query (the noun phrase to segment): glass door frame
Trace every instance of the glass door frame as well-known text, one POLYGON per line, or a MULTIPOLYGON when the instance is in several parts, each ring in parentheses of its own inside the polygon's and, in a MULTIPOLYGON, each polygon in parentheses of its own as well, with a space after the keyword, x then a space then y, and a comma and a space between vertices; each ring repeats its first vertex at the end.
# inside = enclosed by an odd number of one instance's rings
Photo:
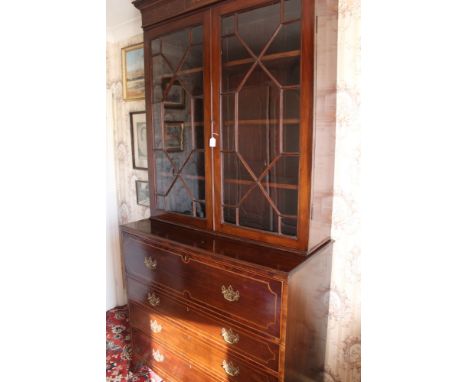
POLYGON ((150 212, 151 218, 165 221, 209 230, 213 230, 213 204, 212 183, 213 179, 211 150, 209 148, 209 140, 211 136, 211 46, 210 26, 211 20, 209 11, 201 11, 194 14, 168 21, 144 31, 144 46, 146 106, 147 139, 148 151, 148 177, 150 193, 150 212), (151 41, 163 35, 197 25, 202 25, 203 31, 203 59, 204 127, 205 171, 205 204, 206 218, 200 218, 157 209, 156 178, 157 180, 154 153, 153 101, 153 75, 151 41))
MULTIPOLYGON (((297 237, 290 237, 255 229, 238 226, 228 223, 223 223, 222 216, 222 177, 220 143, 213 149, 214 173, 214 230, 221 233, 300 250, 308 248, 311 177, 312 166, 311 161, 313 144, 312 140, 313 122, 313 90, 314 70, 315 28, 314 1, 302 0, 301 21, 301 41, 300 98, 300 127, 299 131, 300 143, 299 150, 300 154, 299 165, 297 230, 297 237)), ((269 5, 276 1, 252 0, 247 3, 234 0, 229 2, 220 4, 212 8, 212 22, 211 33, 212 43, 213 115, 214 125, 213 130, 216 137, 220 139, 221 109, 221 81, 222 77, 221 38, 221 20, 224 15, 269 5)))

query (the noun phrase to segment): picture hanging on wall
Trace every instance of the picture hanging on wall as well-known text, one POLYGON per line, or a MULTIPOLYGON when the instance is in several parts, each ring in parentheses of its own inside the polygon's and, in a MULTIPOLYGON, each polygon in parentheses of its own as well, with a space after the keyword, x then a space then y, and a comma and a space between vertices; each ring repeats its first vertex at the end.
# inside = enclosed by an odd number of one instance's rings
POLYGON ((148 207, 150 206, 149 197, 149 183, 146 181, 136 180, 136 194, 137 204, 143 206, 148 207))
POLYGON ((143 43, 138 44, 122 48, 122 72, 123 94, 123 100, 135 100, 144 99, 145 95, 144 66, 144 56, 143 43))
POLYGON ((145 111, 140 111, 138 112, 131 112, 130 115, 131 137, 132 149, 132 156, 133 168, 135 169, 148 170, 147 146, 146 123, 146 115, 145 111))

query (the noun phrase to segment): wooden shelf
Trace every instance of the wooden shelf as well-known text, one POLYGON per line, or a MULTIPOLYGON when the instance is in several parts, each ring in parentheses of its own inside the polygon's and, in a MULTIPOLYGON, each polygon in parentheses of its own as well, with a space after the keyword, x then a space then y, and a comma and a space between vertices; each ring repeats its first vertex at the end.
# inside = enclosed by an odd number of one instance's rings
MULTIPOLYGON (((265 182, 260 183, 265 187, 284 189, 297 190, 299 186, 285 183, 265 182)), ((230 184, 237 184, 249 186, 256 182, 252 180, 245 180, 239 179, 225 178, 223 182, 230 184)), ((184 174, 183 173, 179 175, 187 179, 200 180, 205 180, 205 176, 200 176, 184 174)), ((156 175, 159 176, 163 176, 172 178, 176 175, 165 172, 161 172, 156 175)))
MULTIPOLYGON (((238 123, 240 125, 263 125, 267 123, 276 124, 280 125, 279 124, 280 120, 276 119, 257 119, 253 120, 239 120, 238 123)), ((283 119, 283 125, 298 124, 300 123, 300 119, 283 119)), ((227 120, 228 121, 223 121, 223 124, 226 125, 230 126, 235 124, 235 121, 227 120)))
MULTIPOLYGON (((272 61, 284 58, 290 58, 300 56, 300 50, 292 50, 294 51, 289 51, 277 53, 266 55, 263 56, 260 61, 265 62, 272 61)), ((240 65, 250 64, 256 61, 252 58, 244 58, 246 59, 242 59, 230 61, 223 63, 223 68, 228 68, 240 65)))
MULTIPOLYGON (((277 53, 266 55, 262 57, 261 62, 275 61, 276 60, 286 58, 290 58, 300 56, 300 50, 294 50, 290 51, 277 53)), ((180 71, 174 74, 164 74, 160 77, 164 79, 171 78, 175 75, 181 76, 182 75, 189 75, 194 73, 198 73, 203 71, 203 67, 197 67, 180 71)), ((241 65, 250 64, 255 62, 254 58, 246 58, 244 59, 234 60, 223 63, 223 68, 229 68, 241 65)))
MULTIPOLYGON (((205 176, 200 176, 184 174, 183 173, 178 176, 182 176, 184 178, 196 180, 205 180, 205 176)), ((171 178, 175 177, 175 174, 173 174, 165 172, 160 172, 156 174, 158 176, 172 177, 171 178)))
MULTIPOLYGON (((267 182, 259 182, 265 187, 269 187, 273 188, 286 189, 297 190, 298 186, 296 185, 283 183, 267 182)), ((239 179, 225 178, 224 181, 225 183, 232 184, 251 185, 256 182, 252 180, 245 180, 239 179)))

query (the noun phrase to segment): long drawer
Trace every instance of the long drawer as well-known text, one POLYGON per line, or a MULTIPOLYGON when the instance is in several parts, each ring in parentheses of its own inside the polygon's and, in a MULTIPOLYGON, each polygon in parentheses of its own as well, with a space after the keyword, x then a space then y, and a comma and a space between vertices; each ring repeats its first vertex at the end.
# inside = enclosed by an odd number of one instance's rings
POLYGON ((157 284, 175 294, 195 302, 210 309, 215 309, 221 314, 263 332, 267 332, 276 337, 280 336, 281 297, 282 285, 279 281, 260 276, 252 276, 240 273, 236 270, 228 270, 218 266, 214 263, 208 263, 204 258, 184 252, 170 252, 143 241, 124 232, 123 239, 123 247, 127 272, 157 284))
POLYGON ((217 381, 208 374, 195 366, 189 361, 175 354, 165 347, 152 342, 150 338, 135 330, 132 330, 133 348, 134 353, 133 357, 137 359, 142 359, 159 375, 163 378, 165 382, 214 382, 217 381))
POLYGON ((209 339, 234 354, 238 354, 275 371, 278 371, 279 345, 252 335, 227 322, 212 317, 199 310, 190 308, 185 304, 159 293, 150 287, 129 278, 127 283, 129 299, 145 305, 151 309, 151 313, 138 307, 134 304, 130 304, 131 321, 143 331, 151 330, 151 320, 158 322, 159 321, 171 322, 171 328, 174 324, 184 326, 194 332, 209 339), (155 298, 149 301, 148 296, 155 298))
POLYGON ((184 344, 188 337, 194 338, 205 343, 214 344, 217 349, 223 354, 230 354, 250 361, 262 366, 267 367, 274 371, 278 371, 278 345, 260 341, 258 339, 252 338, 247 334, 231 327, 220 323, 206 317, 192 310, 187 311, 183 310, 194 319, 194 318, 202 325, 191 325, 191 322, 184 319, 180 320, 176 320, 157 310, 151 312, 138 306, 138 305, 130 303, 130 310, 131 324, 143 332, 154 337, 162 342, 179 348, 183 350, 187 347, 184 344), (211 328, 210 323, 217 331, 206 330, 206 328, 211 328))
POLYGON ((277 382, 277 377, 256 369, 232 356, 227 352, 222 352, 209 346, 209 344, 192 337, 187 333, 176 333, 177 337, 172 339, 172 344, 163 343, 162 339, 153 337, 150 341, 149 337, 136 330, 132 330, 134 345, 138 354, 144 353, 145 359, 158 363, 161 367, 166 360, 168 354, 171 359, 175 353, 180 354, 180 358, 190 358, 192 368, 199 365, 205 368, 207 373, 211 373, 220 381, 229 381, 238 380, 244 382, 277 382))

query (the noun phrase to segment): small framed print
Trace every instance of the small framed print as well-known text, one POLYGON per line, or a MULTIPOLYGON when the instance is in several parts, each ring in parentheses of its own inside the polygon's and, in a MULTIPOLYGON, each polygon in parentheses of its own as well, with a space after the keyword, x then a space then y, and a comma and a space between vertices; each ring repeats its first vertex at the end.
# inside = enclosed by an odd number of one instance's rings
POLYGON ((122 72, 123 94, 123 100, 135 100, 144 99, 145 95, 144 65, 144 52, 143 43, 138 44, 122 48, 122 72))
MULTIPOLYGON (((185 90, 181 85, 179 81, 175 81, 170 88, 168 93, 165 98, 164 105, 165 108, 180 109, 185 108, 185 90)), ((162 89, 165 90, 169 84, 171 79, 169 78, 162 81, 162 89)))
POLYGON ((136 180, 136 194, 137 204, 143 206, 148 207, 150 206, 149 197, 149 183, 146 181, 136 180))
POLYGON ((184 151, 184 122, 166 121, 164 124, 164 138, 165 150, 168 152, 179 152, 184 151))
POLYGON ((145 111, 140 111, 138 112, 131 112, 130 115, 131 137, 132 151, 132 156, 133 168, 135 169, 148 170, 147 146, 146 123, 146 115, 145 111))

